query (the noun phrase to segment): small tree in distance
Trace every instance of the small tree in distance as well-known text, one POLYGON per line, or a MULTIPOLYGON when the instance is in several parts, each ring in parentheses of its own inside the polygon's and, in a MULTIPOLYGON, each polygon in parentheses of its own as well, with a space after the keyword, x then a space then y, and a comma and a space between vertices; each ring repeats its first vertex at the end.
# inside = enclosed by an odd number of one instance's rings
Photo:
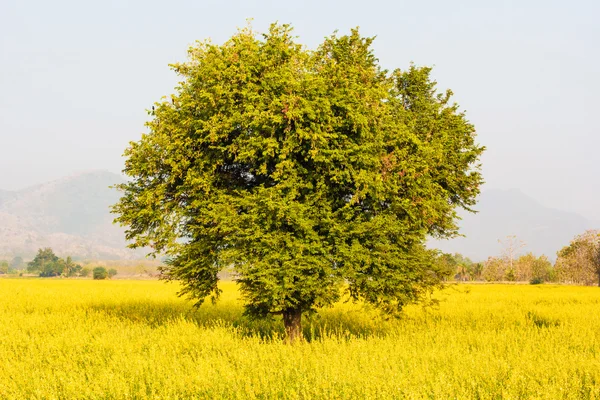
POLYGON ((67 277, 72 277, 77 275, 80 274, 80 273, 82 269, 81 265, 73 263, 72 257, 68 256, 64 263, 64 266, 63 275, 67 277))
POLYGON ((96 280, 103 280, 108 278, 108 271, 103 267, 97 267, 93 269, 93 279, 96 280))
POLYGON ((87 267, 83 267, 80 272, 80 276, 82 277, 86 277, 90 276, 91 272, 91 269, 87 267))
POLYGON ((518 280, 519 276, 515 265, 516 258, 521 248, 525 247, 525 243, 521 240, 517 239, 516 235, 508 235, 505 240, 497 240, 503 246, 502 253, 503 258, 506 262, 505 274, 504 278, 510 281, 518 280))
POLYGON ((474 128, 450 100, 452 92, 437 93, 429 68, 383 71, 371 49, 373 39, 361 37, 357 29, 346 36, 330 36, 313 52, 296 43, 288 25, 272 25, 268 33, 259 36, 249 28, 241 30, 222 46, 204 42, 189 50, 190 61, 172 66, 182 79, 175 95, 153 107, 148 133, 126 150, 125 173, 132 179, 117 186, 124 195, 113 208, 133 247, 151 246, 153 253, 169 255, 161 277, 183 281, 182 293, 201 303, 206 296, 219 297, 218 272, 233 265, 245 303, 245 313, 253 318, 281 315, 289 341, 301 338, 301 315, 339 300, 342 287, 352 299, 366 301, 391 314, 399 313, 405 305, 422 300, 434 287, 439 287, 449 271, 436 262, 436 254, 424 247, 428 236, 447 238, 457 234, 457 208, 471 210, 482 182, 478 164, 483 148, 476 144, 474 128))

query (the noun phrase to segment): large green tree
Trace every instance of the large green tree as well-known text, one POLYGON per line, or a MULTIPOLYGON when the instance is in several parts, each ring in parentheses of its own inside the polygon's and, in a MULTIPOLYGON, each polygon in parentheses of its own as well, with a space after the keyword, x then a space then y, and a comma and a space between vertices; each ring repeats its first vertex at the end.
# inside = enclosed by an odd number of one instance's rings
POLYGON ((452 92, 437 93, 429 68, 410 67, 406 70, 383 71, 371 48, 372 38, 361 37, 357 29, 345 36, 332 35, 313 52, 297 44, 288 25, 272 25, 267 34, 258 35, 249 28, 241 30, 221 46, 204 41, 189 49, 189 61, 172 66, 182 79, 174 94, 153 106, 147 134, 127 148, 125 173, 132 179, 117 186, 124 194, 113 209, 134 247, 150 246, 155 254, 165 253, 170 257, 162 277, 184 282, 182 293, 202 302, 207 296, 218 297, 218 271, 233 265, 250 316, 261 317, 280 313, 291 341, 301 336, 301 315, 337 301, 344 288, 353 299, 366 301, 390 313, 399 312, 405 304, 419 301, 448 274, 425 246, 427 236, 448 237, 457 234, 457 207, 471 210, 482 182, 478 161, 483 148, 475 143, 474 128, 450 99, 452 92))

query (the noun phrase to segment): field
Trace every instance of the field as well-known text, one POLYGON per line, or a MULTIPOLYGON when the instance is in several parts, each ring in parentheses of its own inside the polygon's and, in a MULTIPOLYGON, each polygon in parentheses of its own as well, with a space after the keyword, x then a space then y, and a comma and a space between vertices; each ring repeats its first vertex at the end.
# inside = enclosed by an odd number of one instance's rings
POLYGON ((377 313, 358 305, 340 304, 304 322, 308 342, 287 346, 281 339, 282 328, 278 322, 254 322, 244 319, 234 283, 223 282, 224 295, 217 305, 208 304, 195 311, 186 300, 176 297, 177 285, 154 281, 108 281, 44 279, 0 279, 0 398, 4 399, 251 398, 371 398, 400 398, 561 399, 600 398, 600 289, 595 287, 508 285, 455 285, 435 296, 442 301, 437 309, 410 306, 401 320, 383 320, 377 313))

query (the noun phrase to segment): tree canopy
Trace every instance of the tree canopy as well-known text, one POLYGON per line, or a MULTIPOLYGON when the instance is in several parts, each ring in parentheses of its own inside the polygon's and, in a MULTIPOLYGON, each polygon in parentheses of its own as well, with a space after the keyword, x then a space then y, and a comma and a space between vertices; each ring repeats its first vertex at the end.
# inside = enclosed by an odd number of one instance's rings
POLYGON ((27 271, 32 272, 39 272, 41 276, 45 277, 56 276, 61 275, 63 267, 59 262, 59 257, 55 255, 51 248, 45 248, 43 249, 39 249, 38 252, 32 261, 28 263, 27 271))
POLYGON ((78 275, 83 268, 79 265, 74 263, 69 255, 66 260, 57 257, 51 248, 45 248, 43 249, 39 249, 38 252, 33 260, 27 264, 27 270, 30 272, 39 272, 41 277, 65 276, 70 277, 78 275))
POLYGON ((449 273, 425 246, 427 236, 449 237, 457 234, 457 208, 472 209, 482 181, 478 162, 483 149, 475 140, 475 129, 451 99, 452 91, 438 93, 428 67, 389 71, 382 69, 371 48, 373 38, 362 37, 356 29, 348 35, 327 37, 315 51, 298 44, 288 25, 272 25, 268 33, 259 36, 250 28, 242 29, 222 45, 201 41, 189 50, 189 61, 171 66, 182 79, 174 94, 153 105, 147 133, 125 151, 128 182, 116 186, 122 191, 121 201, 112 208, 134 247, 150 246, 155 255, 166 253, 169 258, 162 277, 183 281, 183 292, 200 302, 208 296, 218 297, 218 272, 225 267, 234 266, 249 316, 281 314, 289 337, 299 337, 301 315, 338 301, 344 288, 352 299, 366 301, 389 313, 399 312, 404 305, 420 300, 449 273))
POLYGON ((561 280, 568 282, 587 285, 596 284, 600 287, 600 231, 596 230, 589 230, 581 234, 576 236, 569 245, 562 248, 558 253, 558 258, 556 264, 557 272, 561 280))

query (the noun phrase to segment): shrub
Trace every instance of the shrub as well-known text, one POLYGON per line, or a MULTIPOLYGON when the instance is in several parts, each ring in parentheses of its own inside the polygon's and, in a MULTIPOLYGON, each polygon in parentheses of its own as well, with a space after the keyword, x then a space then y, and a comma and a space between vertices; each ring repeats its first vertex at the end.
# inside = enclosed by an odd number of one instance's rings
POLYGON ((91 272, 90 268, 85 267, 83 268, 82 268, 79 274, 82 277, 87 277, 89 276, 91 272))
POLYGON ((534 285, 541 284, 544 282, 542 278, 538 277, 535 277, 530 280, 530 284, 534 285))
POLYGON ((108 276, 108 271, 103 267, 97 267, 93 269, 93 279, 96 280, 102 280, 107 278, 108 276))
POLYGON ((112 268, 108 270, 108 275, 109 279, 111 279, 115 276, 117 275, 117 270, 113 268, 112 268))

